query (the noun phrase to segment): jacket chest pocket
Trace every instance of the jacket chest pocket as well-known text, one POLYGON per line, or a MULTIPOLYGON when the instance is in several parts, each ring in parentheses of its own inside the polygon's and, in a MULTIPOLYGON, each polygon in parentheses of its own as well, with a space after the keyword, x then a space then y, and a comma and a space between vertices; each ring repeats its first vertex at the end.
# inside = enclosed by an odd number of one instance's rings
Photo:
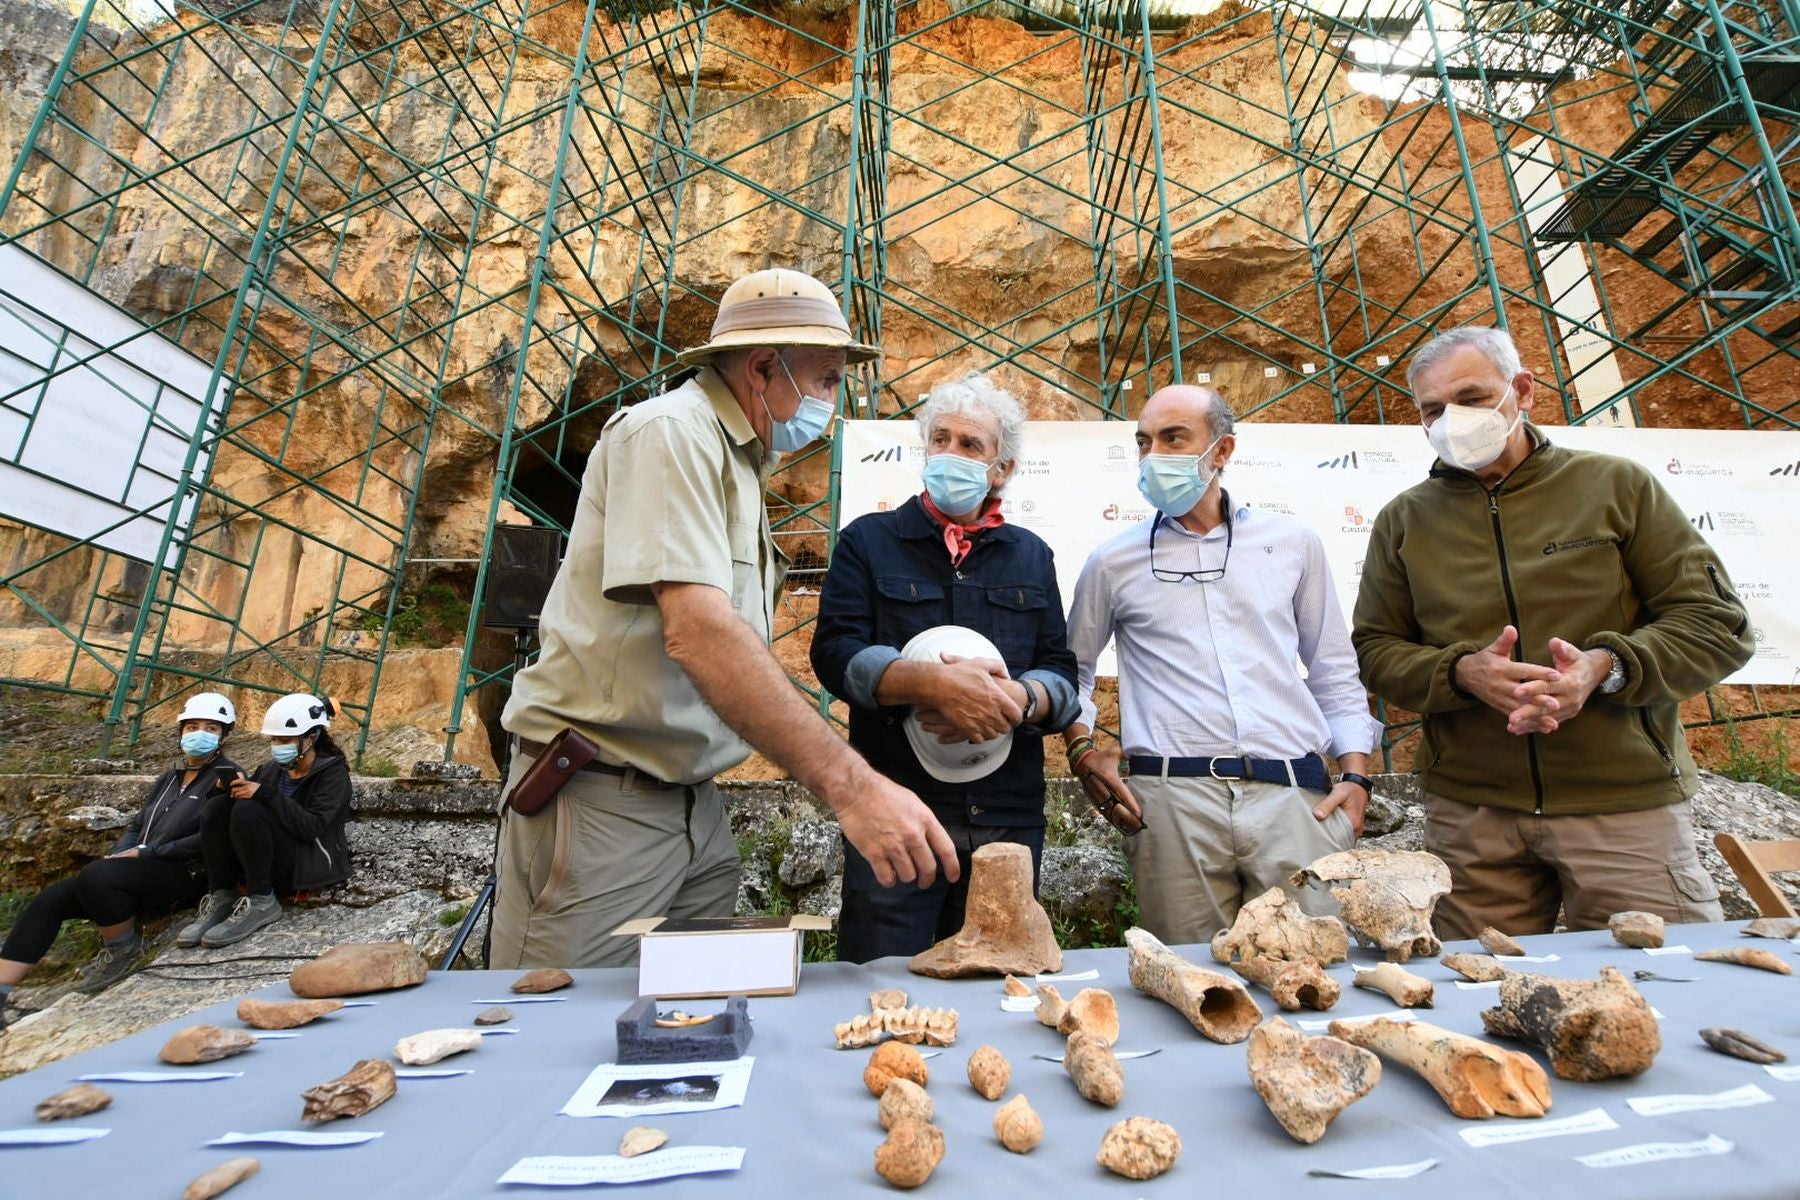
POLYGON ((918 577, 901 575, 878 575, 875 582, 878 596, 875 617, 877 641, 902 649, 911 638, 928 629, 952 622, 946 591, 943 583, 918 577))
POLYGON ((1039 583, 988 584, 983 590, 990 629, 981 630, 996 644, 1013 675, 1029 668, 1033 661, 1043 612, 1048 602, 1046 589, 1039 583))

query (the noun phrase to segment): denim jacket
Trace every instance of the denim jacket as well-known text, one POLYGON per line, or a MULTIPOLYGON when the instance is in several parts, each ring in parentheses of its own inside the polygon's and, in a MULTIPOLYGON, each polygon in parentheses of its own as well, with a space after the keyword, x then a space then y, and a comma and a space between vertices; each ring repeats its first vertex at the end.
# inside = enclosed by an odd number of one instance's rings
POLYGON ((974 533, 972 548, 960 567, 951 566, 942 531, 915 496, 897 510, 863 516, 841 531, 823 588, 811 653, 812 666, 826 689, 850 702, 850 741, 881 773, 916 792, 934 811, 972 824, 1031 827, 1043 824, 1043 734, 1063 729, 1076 716, 1075 661, 1067 645, 1065 619, 1050 548, 1033 533, 1009 524, 974 533), (967 785, 939 782, 921 767, 903 731, 908 706, 880 706, 874 697, 881 677, 913 635, 945 623, 978 630, 998 647, 1013 679, 1029 678, 1045 685, 1050 709, 1015 731, 1010 756, 995 773, 967 785))

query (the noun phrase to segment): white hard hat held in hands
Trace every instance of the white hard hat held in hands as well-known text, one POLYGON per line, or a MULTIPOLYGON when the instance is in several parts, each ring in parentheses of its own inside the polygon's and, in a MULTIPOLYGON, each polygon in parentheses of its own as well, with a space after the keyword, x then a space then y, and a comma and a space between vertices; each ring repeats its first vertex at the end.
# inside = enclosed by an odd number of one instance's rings
MULTIPOLYGON (((1012 746, 1013 734, 1010 730, 998 737, 979 743, 944 743, 920 727, 916 715, 909 713, 904 722, 906 736, 921 765, 933 778, 946 783, 969 783, 993 773, 1006 761, 1012 746)), ((912 638, 901 651, 905 661, 942 664, 944 655, 1004 661, 997 647, 982 634, 962 626, 944 625, 926 630, 912 638)))

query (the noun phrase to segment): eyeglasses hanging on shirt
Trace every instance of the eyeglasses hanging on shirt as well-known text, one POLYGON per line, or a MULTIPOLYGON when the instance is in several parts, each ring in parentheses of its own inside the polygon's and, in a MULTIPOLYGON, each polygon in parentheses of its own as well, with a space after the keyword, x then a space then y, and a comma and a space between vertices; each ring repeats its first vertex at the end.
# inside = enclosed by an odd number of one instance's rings
MULTIPOLYGON (((1160 511, 1153 515, 1150 539, 1150 567, 1153 577, 1159 581, 1175 583, 1189 581, 1201 583, 1215 582, 1223 578, 1228 565, 1233 536, 1232 508, 1228 493, 1221 489, 1221 499, 1226 537, 1225 553, 1218 567, 1183 570, 1158 566, 1156 544, 1159 527, 1165 518, 1160 511)), ((1200 542, 1196 540, 1194 550, 1197 561, 1200 554, 1200 542)))

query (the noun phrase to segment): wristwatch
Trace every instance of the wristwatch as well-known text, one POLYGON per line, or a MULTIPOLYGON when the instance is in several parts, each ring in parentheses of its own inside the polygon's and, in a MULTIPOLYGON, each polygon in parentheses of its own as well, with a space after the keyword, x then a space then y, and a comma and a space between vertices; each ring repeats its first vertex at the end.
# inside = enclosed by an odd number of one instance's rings
POLYGON ((1614 694, 1621 690, 1627 682, 1627 670, 1624 662, 1618 654, 1608 647, 1597 647, 1607 654, 1611 664, 1610 669, 1597 690, 1603 694, 1614 694))
POLYGON ((1371 780, 1365 775, 1353 772, 1342 772, 1339 778, 1340 783, 1347 782, 1360 787, 1372 797, 1373 788, 1371 780))
POLYGON ((1022 710, 1021 723, 1031 723, 1038 707, 1035 691, 1028 681, 1021 680, 1021 685, 1026 693, 1026 700, 1022 710))

